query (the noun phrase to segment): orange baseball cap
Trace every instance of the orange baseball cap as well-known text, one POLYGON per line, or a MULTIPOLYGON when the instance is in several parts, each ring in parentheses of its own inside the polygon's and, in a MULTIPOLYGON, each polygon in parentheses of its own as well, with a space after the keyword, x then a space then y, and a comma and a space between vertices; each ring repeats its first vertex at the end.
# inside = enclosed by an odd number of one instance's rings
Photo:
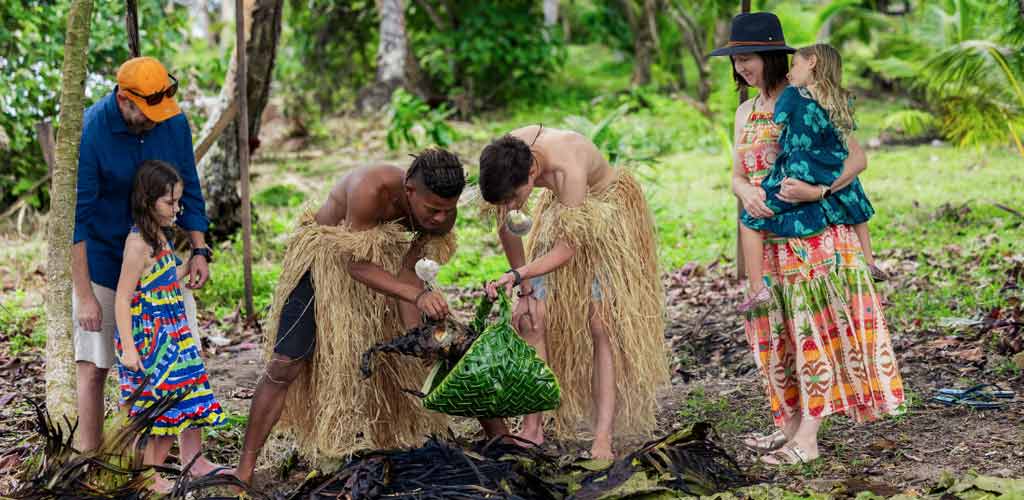
POLYGON ((138 57, 130 59, 121 65, 117 74, 117 81, 119 89, 124 90, 123 94, 133 102, 147 118, 158 123, 166 120, 182 112, 173 97, 174 92, 166 92, 173 87, 176 92, 177 82, 172 80, 165 68, 159 61, 151 57, 138 57), (150 104, 146 101, 154 102, 159 96, 159 101, 154 104, 150 104))

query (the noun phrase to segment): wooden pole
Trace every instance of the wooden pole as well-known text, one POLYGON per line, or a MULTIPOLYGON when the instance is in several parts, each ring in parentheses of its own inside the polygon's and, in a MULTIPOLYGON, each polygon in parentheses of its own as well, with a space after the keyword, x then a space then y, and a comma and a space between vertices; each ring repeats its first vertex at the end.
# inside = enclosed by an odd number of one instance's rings
POLYGON ((240 172, 241 221, 243 228, 243 266, 245 294, 245 308, 247 320, 251 321, 255 319, 253 298, 251 231, 251 218, 249 162, 249 134, 247 102, 247 75, 244 0, 235 0, 236 40, 237 69, 236 76, 236 84, 238 108, 237 124, 238 132, 238 148, 240 172))
MULTIPOLYGON (((740 241, 740 217, 742 213, 742 203, 737 199, 736 237, 736 278, 742 280, 746 273, 742 248, 740 241)), ((741 13, 749 13, 751 9, 751 4, 750 0, 741 0, 741 13)), ((741 104, 748 99, 748 90, 744 85, 739 92, 739 101, 741 104)))

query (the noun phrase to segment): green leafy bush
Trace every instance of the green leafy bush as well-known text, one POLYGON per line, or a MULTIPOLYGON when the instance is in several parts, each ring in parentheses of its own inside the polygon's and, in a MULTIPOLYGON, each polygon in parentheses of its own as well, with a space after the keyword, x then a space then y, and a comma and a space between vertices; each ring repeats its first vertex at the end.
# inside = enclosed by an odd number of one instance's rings
MULTIPOLYGON (((7 148, 0 148, 0 209, 8 205, 46 175, 47 170, 36 135, 35 125, 43 120, 56 121, 59 105, 66 16, 71 0, 18 0, 4 3, 0 11, 0 87, 0 128, 11 141, 7 148)), ((217 58, 183 58, 184 50, 180 50, 186 39, 189 9, 181 5, 168 10, 159 2, 139 2, 140 37, 143 53, 163 61, 186 89, 191 84, 190 75, 205 75, 214 80, 217 74, 204 68, 224 64, 217 58)), ((117 67, 130 56, 124 20, 125 2, 117 0, 97 0, 93 8, 85 96, 88 106, 112 90, 117 67)), ((49 204, 46 184, 27 200, 34 207, 41 208, 49 204)))
POLYGON ((389 127, 386 139, 390 150, 396 150, 400 148, 403 142, 414 148, 419 148, 421 143, 428 142, 444 148, 450 145, 456 138, 455 130, 445 121, 454 111, 443 105, 439 108, 431 109, 422 99, 399 88, 393 94, 388 113, 389 127))
POLYGON ((338 2, 331 0, 292 0, 286 3, 283 26, 274 71, 274 82, 284 103, 284 114, 303 127, 305 132, 314 137, 327 136, 327 131, 322 125, 322 118, 341 111, 354 100, 357 91, 374 79, 378 23, 374 2, 365 0, 338 2))
POLYGON ((5 342, 10 353, 16 355, 30 348, 40 348, 45 346, 46 338, 45 312, 42 305, 26 306, 26 296, 24 291, 19 290, 6 296, 0 306, 0 342, 5 342))
POLYGON ((474 0, 457 0, 437 7, 436 17, 430 15, 416 4, 410 5, 408 22, 413 51, 435 88, 452 100, 462 114, 478 109, 500 107, 510 98, 531 94, 558 69, 564 60, 565 52, 559 30, 544 27, 539 2, 520 0, 507 0, 495 2, 481 2, 474 0), (435 19, 444 25, 438 26, 435 19))
POLYGON ((288 207, 292 207, 300 205, 305 201, 305 194, 301 191, 291 185, 276 185, 259 192, 254 199, 255 203, 269 206, 277 208, 288 207))

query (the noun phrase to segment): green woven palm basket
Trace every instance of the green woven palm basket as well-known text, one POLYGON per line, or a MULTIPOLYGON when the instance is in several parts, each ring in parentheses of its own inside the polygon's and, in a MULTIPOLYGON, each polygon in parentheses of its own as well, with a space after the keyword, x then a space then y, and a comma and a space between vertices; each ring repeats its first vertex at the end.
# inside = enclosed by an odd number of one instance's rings
POLYGON ((427 394, 422 401, 425 408, 449 415, 482 418, 492 418, 518 416, 558 408, 560 401, 560 386, 554 374, 544 361, 538 357, 536 351, 521 338, 511 325, 511 307, 509 299, 502 290, 498 298, 499 317, 497 322, 486 326, 486 320, 494 303, 485 297, 477 309, 473 325, 475 329, 485 328, 459 361, 450 367, 446 361, 438 361, 425 381, 422 392, 427 394))

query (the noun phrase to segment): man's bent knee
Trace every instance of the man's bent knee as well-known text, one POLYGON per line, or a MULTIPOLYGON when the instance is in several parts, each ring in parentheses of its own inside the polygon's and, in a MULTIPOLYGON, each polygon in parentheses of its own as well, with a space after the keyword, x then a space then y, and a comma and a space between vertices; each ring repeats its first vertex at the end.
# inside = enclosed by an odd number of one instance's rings
POLYGON ((264 380, 272 384, 282 386, 288 386, 296 380, 302 371, 308 361, 306 358, 295 358, 275 353, 271 358, 265 368, 264 380))

